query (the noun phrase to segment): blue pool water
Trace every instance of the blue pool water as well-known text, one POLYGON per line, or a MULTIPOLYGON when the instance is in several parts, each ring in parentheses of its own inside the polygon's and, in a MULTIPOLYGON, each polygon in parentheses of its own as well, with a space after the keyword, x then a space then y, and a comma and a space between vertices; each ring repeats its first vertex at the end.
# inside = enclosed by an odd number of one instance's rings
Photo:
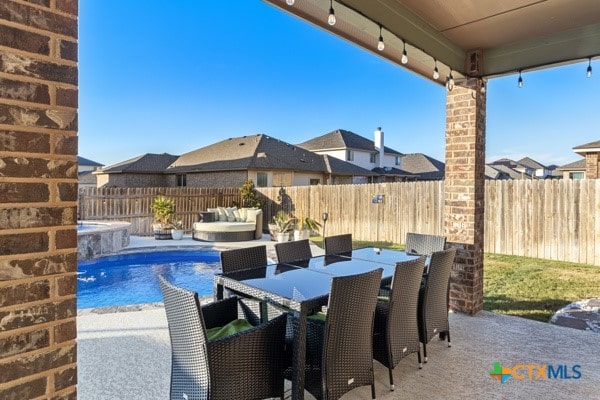
POLYGON ((167 251, 161 252, 132 254, 113 256, 78 262, 78 283, 77 296, 78 308, 93 308, 118 305, 128 305, 163 301, 158 282, 158 275, 164 275, 170 282, 197 292, 201 295, 213 294, 213 274, 220 271, 219 251, 167 251))

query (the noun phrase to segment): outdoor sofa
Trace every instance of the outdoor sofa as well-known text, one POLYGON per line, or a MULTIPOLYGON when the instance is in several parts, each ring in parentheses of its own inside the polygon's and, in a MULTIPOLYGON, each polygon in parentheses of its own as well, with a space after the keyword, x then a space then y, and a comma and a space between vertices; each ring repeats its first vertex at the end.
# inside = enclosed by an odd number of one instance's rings
POLYGON ((206 211, 200 212, 201 221, 193 224, 192 239, 201 241, 224 242, 245 241, 254 240, 262 238, 262 210, 253 208, 219 207, 217 208, 210 208, 206 211))

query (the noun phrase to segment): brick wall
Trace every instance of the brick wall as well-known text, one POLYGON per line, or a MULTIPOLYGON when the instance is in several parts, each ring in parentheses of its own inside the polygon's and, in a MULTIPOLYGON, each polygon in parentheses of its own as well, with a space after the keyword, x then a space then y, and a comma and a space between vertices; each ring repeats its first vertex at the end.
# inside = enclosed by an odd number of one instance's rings
MULTIPOLYGON (((220 188, 225 187, 241 187, 248 177, 247 171, 225 171, 221 172, 199 173, 188 173, 186 178, 188 187, 220 188)), ((176 186, 175 174, 168 177, 168 186, 176 186)))
POLYGON ((77 62, 77 0, 1 0, 0 5, 0 399, 30 399, 35 398, 72 399, 76 397, 76 257, 77 139, 78 77, 77 62))
POLYGON ((445 196, 444 209, 444 230, 450 245, 458 249, 450 285, 450 304, 452 309, 470 314, 475 314, 483 309, 483 257, 484 235, 485 145, 486 98, 480 89, 480 81, 476 79, 469 79, 456 85, 454 89, 447 93, 446 140, 446 165, 444 187, 445 196))
POLYGON ((167 176, 160 174, 135 174, 121 173, 117 174, 113 173, 114 174, 98 174, 98 187, 158 187, 175 186, 175 184, 171 185, 167 183, 168 181, 167 176))
POLYGON ((600 178, 600 153, 586 153, 586 173, 585 175, 586 179, 596 179, 600 178))

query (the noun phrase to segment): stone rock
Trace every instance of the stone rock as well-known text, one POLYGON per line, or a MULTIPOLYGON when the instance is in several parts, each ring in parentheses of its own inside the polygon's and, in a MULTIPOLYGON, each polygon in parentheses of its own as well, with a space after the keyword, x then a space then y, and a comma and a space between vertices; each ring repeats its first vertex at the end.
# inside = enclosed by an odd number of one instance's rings
POLYGON ((562 326, 583 330, 590 330, 597 333, 600 333, 600 298, 591 298, 569 304, 558 311, 550 318, 550 323, 562 326))

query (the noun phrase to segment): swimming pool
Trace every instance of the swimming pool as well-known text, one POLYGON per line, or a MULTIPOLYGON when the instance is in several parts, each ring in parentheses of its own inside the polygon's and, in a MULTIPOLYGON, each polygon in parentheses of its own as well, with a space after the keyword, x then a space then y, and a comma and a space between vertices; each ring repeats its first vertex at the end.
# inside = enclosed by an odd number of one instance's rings
POLYGON ((77 301, 79 309, 158 302, 163 301, 158 282, 158 275, 164 275, 170 282, 188 289, 198 292, 200 296, 213 294, 213 274, 220 271, 219 251, 171 251, 139 253, 105 257, 92 260, 78 261, 78 278, 77 301))

